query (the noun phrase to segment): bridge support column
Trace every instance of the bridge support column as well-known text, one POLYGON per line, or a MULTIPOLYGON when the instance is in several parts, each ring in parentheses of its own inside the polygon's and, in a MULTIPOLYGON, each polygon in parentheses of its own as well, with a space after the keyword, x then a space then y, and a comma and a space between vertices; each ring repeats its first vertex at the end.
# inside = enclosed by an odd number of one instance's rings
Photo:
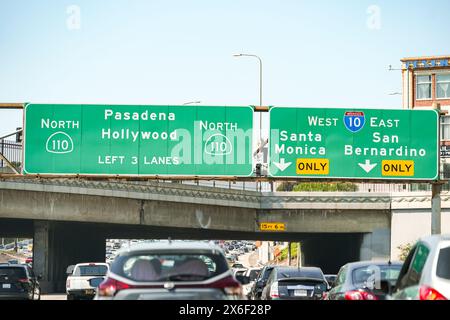
POLYGON ((33 249, 33 268, 36 275, 40 275, 42 278, 40 282, 41 288, 42 293, 53 292, 54 289, 51 286, 50 280, 49 263, 50 265, 49 256, 50 237, 51 227, 51 223, 47 221, 35 221, 34 226, 33 249))
POLYGON ((105 237, 97 230, 92 226, 73 223, 65 223, 46 221, 35 221, 34 226, 33 257, 33 267, 37 275, 42 275, 41 286, 42 293, 65 292, 66 270, 69 265, 85 262, 105 262, 105 237))
POLYGON ((382 259, 386 261, 390 259, 390 251, 391 233, 390 229, 386 228, 387 229, 377 229, 370 233, 364 235, 363 240, 361 245, 360 256, 360 260, 373 260, 382 259))

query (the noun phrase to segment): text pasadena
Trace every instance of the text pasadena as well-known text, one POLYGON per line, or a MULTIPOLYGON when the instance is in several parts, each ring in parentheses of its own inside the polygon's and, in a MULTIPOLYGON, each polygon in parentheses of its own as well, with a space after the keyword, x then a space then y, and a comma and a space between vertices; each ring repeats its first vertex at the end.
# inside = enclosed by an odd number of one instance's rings
POLYGON ((143 112, 120 112, 116 111, 116 112, 111 109, 104 109, 104 119, 107 120, 111 118, 118 120, 133 120, 137 121, 141 120, 148 121, 146 120, 161 121, 167 121, 165 120, 174 121, 175 119, 175 114, 171 112, 167 113, 163 112, 155 113, 157 112, 150 112, 147 110, 143 112))
POLYGON ((142 131, 135 131, 128 129, 123 129, 114 131, 110 129, 102 129, 102 133, 101 135, 102 139, 111 139, 116 140, 120 139, 123 140, 127 140, 132 139, 133 142, 136 142, 140 137, 140 140, 168 140, 177 141, 178 139, 177 131, 175 130, 169 133, 170 132, 142 131))

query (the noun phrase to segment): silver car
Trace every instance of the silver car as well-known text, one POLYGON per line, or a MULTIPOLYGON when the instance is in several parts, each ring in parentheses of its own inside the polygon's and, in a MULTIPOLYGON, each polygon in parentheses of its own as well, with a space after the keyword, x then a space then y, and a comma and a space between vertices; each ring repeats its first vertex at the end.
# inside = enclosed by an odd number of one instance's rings
POLYGON ((437 235, 427 237, 420 239, 412 249, 405 261, 399 276, 393 293, 392 298, 398 300, 446 300, 450 299, 450 235, 437 235))

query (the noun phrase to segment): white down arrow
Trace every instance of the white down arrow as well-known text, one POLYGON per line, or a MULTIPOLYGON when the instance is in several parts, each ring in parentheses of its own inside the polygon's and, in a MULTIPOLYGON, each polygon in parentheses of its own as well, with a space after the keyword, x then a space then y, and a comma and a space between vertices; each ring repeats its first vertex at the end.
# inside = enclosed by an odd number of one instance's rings
POLYGON ((375 163, 371 164, 370 161, 371 160, 367 160, 366 159, 365 164, 360 163, 358 164, 366 173, 370 173, 377 165, 377 163, 375 163))
POLYGON ((279 163, 275 162, 273 163, 279 170, 283 172, 284 171, 293 163, 285 163, 285 159, 283 158, 281 158, 279 163))

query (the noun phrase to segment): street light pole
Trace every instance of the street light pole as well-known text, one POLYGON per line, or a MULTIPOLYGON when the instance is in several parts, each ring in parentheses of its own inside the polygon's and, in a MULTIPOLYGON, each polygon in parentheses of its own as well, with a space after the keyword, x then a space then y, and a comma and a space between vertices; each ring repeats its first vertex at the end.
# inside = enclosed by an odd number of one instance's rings
MULTIPOLYGON (((263 86, 263 77, 262 60, 259 56, 252 54, 246 54, 241 53, 237 54, 233 54, 234 57, 244 57, 242 56, 249 57, 253 57, 259 60, 259 106, 263 106, 262 98, 263 92, 262 94, 263 86)), ((263 141, 262 134, 262 112, 260 112, 260 128, 259 133, 260 143, 262 146, 262 139, 263 141)))

